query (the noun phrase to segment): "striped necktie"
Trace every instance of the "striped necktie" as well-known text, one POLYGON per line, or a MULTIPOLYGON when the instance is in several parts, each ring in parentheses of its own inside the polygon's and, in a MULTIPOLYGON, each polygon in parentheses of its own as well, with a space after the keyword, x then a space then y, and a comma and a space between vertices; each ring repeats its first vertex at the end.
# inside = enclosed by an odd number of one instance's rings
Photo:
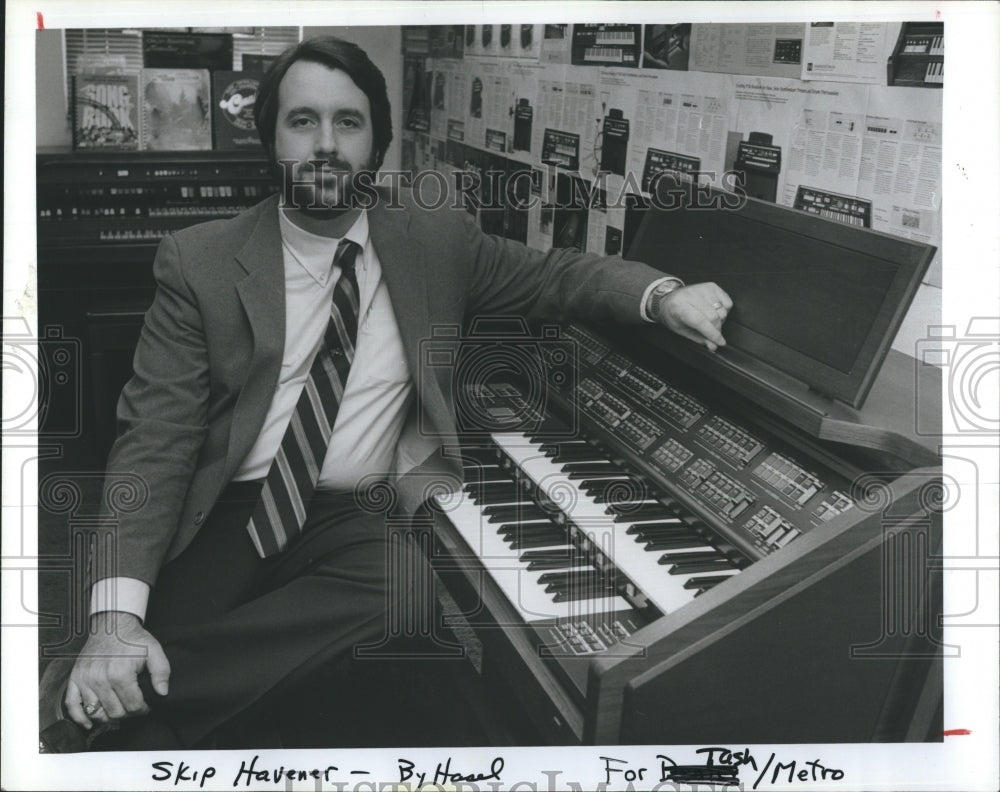
POLYGON ((359 291, 354 265, 359 246, 346 238, 339 244, 333 261, 343 271, 334 288, 330 319, 321 345, 312 364, 303 390, 264 483, 261 494, 247 527, 254 545, 262 558, 281 552, 301 530, 323 464, 354 356, 359 312, 359 291))

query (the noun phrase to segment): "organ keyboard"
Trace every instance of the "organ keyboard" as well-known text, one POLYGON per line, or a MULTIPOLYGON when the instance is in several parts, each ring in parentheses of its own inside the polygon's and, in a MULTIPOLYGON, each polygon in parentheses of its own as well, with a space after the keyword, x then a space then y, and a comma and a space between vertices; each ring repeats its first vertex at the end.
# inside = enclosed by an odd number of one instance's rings
MULTIPOLYGON (((850 662, 849 647, 841 646, 845 624, 856 639, 877 637, 885 592, 880 592, 881 515, 866 504, 856 483, 867 476, 855 449, 833 448, 784 425, 675 362, 662 366, 581 325, 562 330, 578 349, 579 378, 552 392, 526 425, 469 437, 460 452, 466 480, 462 491, 436 496, 440 570, 480 632, 491 673, 531 716, 533 729, 520 740, 553 743, 679 742, 913 739, 911 717, 929 673, 927 657, 894 663, 850 662), (775 693, 786 682, 802 681, 799 663, 830 687, 830 711, 822 724, 800 694, 775 693), (753 706, 735 712, 712 690, 737 684, 756 691, 753 706), (886 715, 889 699, 898 708, 900 695, 910 696, 903 719, 886 715), (863 592, 870 599, 855 613, 844 611, 863 592), (788 704, 777 721, 770 696, 788 704), (723 647, 741 647, 738 662, 723 647), (706 647, 699 672, 698 647, 706 647), (755 643, 753 633, 774 642, 755 643)), ((524 418, 527 388, 505 381, 476 385, 475 397, 485 413, 524 418)), ((882 455, 879 480, 907 506, 931 474, 908 480, 911 464, 882 455)), ((930 516, 915 509, 910 530, 926 530, 930 516)), ((922 649, 935 646, 933 636, 924 635, 922 649)))

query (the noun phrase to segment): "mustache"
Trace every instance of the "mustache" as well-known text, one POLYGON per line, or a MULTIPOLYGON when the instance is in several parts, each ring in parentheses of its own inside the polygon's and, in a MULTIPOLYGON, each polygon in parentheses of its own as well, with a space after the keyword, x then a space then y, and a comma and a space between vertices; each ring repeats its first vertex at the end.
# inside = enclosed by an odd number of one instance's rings
POLYGON ((351 164, 343 160, 336 158, 327 158, 325 159, 314 159, 300 164, 300 168, 314 170, 318 169, 323 171, 330 170, 336 172, 353 172, 351 164))

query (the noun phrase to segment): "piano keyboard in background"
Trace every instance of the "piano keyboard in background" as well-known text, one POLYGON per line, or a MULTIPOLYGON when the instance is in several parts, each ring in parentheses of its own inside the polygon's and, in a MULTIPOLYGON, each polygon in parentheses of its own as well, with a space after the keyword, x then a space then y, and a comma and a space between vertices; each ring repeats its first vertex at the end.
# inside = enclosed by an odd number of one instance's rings
POLYGON ((941 88, 944 81, 944 22, 903 22, 895 47, 887 62, 887 85, 941 88))
POLYGON ((641 27, 637 25, 580 24, 573 26, 573 35, 571 51, 571 60, 574 65, 600 64, 630 66, 638 66, 641 35, 641 27))
POLYGON ((834 221, 866 228, 871 227, 872 201, 853 196, 843 195, 802 185, 798 186, 793 208, 809 212, 834 221))

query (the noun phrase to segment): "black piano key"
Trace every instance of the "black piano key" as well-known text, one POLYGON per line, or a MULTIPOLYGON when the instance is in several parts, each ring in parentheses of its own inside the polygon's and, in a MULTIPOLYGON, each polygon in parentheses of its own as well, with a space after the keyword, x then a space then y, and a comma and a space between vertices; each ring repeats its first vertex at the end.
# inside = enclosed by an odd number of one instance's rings
POLYGON ((687 552, 667 552, 660 558, 659 563, 664 565, 671 564, 706 562, 716 561, 726 557, 713 550, 711 551, 687 552))
POLYGON ((556 592, 552 598, 554 602, 561 602, 591 600, 609 599, 617 594, 613 587, 606 586, 590 589, 580 589, 572 588, 568 590, 556 592))
MULTIPOLYGON (((613 487, 609 488, 605 487, 599 491, 593 493, 592 497, 595 503, 604 504, 608 504, 623 503, 622 499, 626 492, 623 487, 613 487)), ((646 495, 648 497, 649 491, 646 487, 629 485, 629 492, 646 495)), ((661 513, 666 513, 666 510, 661 508, 661 513)))
POLYGON ((575 589, 591 589, 607 586, 602 574, 595 567, 590 567, 583 569, 579 569, 556 572, 546 572, 539 576, 539 583, 544 584, 546 592, 566 592, 575 589))
POLYGON ((575 601, 606 598, 612 596, 616 593, 614 587, 608 583, 594 570, 591 574, 581 571, 573 571, 566 573, 566 580, 557 582, 546 587, 546 592, 552 594, 555 602, 575 601))
POLYGON ((537 520, 548 516, 543 510, 530 501, 524 503, 505 505, 493 505, 487 506, 482 510, 487 516, 490 523, 517 521, 526 520, 537 520))
POLYGON ((626 533, 630 535, 641 536, 647 533, 651 534, 660 533, 683 534, 694 534, 691 528, 678 519, 668 519, 656 522, 641 522, 631 525, 626 529, 626 533))
POLYGON ((682 575, 705 572, 726 571, 734 568, 732 563, 723 556, 712 561, 707 560, 698 562, 694 561, 686 562, 675 562, 667 574, 676 575, 682 575))
POLYGON ((581 489, 592 489, 596 491, 602 491, 615 482, 623 482, 629 480, 629 475, 616 471, 599 474, 595 474, 593 477, 581 479, 579 485, 581 489))
POLYGON ((584 443, 579 445, 565 444, 550 444, 555 446, 551 454, 547 454, 554 462, 561 463, 590 462, 608 462, 606 456, 589 444, 584 443))
POLYGON ((568 532, 562 527, 550 522, 548 523, 537 522, 533 523, 516 524, 512 527, 505 526, 498 530, 498 534, 507 538, 522 536, 529 537, 555 536, 561 538, 564 542, 568 537, 568 532))
POLYGON ((516 535, 505 539, 513 550, 523 550, 535 548, 551 547, 567 541, 567 538, 565 534, 554 533, 549 535, 538 534, 522 535, 516 535))
POLYGON ((520 555, 519 560, 527 565, 529 570, 554 570, 567 569, 589 563, 589 557, 570 544, 563 548, 539 550, 540 549, 528 550, 520 555))
POLYGON ((466 484, 464 489, 475 502, 483 501, 490 502, 497 502, 500 498, 515 499, 523 497, 523 490, 516 482, 509 481, 479 482, 471 482, 466 484))
POLYGON ((564 439, 566 440, 553 440, 539 441, 539 448, 545 455, 558 453, 560 449, 583 448, 594 448, 584 440, 564 439))
POLYGON ((563 534, 567 534, 566 529, 563 525, 558 525, 550 520, 536 520, 532 521, 525 521, 510 523, 505 523, 497 529, 497 534, 514 534, 519 531, 525 534, 536 533, 543 533, 557 531, 563 534))
POLYGON ((566 473, 569 479, 574 480, 580 480, 592 477, 596 474, 612 472, 621 472, 619 468, 612 463, 608 462, 584 461, 586 462, 568 462, 561 467, 562 472, 566 473))
POLYGON ((684 536, 676 535, 678 536, 672 536, 650 537, 646 539, 639 539, 639 541, 645 541, 645 551, 658 551, 700 546, 705 542, 698 537, 684 536))
POLYGON ((682 585, 686 589, 699 589, 698 593, 708 590, 716 585, 729 579, 732 575, 706 575, 691 578, 682 585))
POLYGON ((665 516, 663 508, 659 503, 653 504, 636 505, 628 504, 610 504, 605 513, 614 515, 613 521, 617 523, 630 523, 645 520, 661 520, 665 516), (621 506, 620 510, 615 508, 621 506))
POLYGON ((502 524, 498 529, 498 533, 504 534, 513 532, 522 527, 549 526, 554 525, 553 521, 547 517, 540 519, 528 520, 506 523, 502 524))

